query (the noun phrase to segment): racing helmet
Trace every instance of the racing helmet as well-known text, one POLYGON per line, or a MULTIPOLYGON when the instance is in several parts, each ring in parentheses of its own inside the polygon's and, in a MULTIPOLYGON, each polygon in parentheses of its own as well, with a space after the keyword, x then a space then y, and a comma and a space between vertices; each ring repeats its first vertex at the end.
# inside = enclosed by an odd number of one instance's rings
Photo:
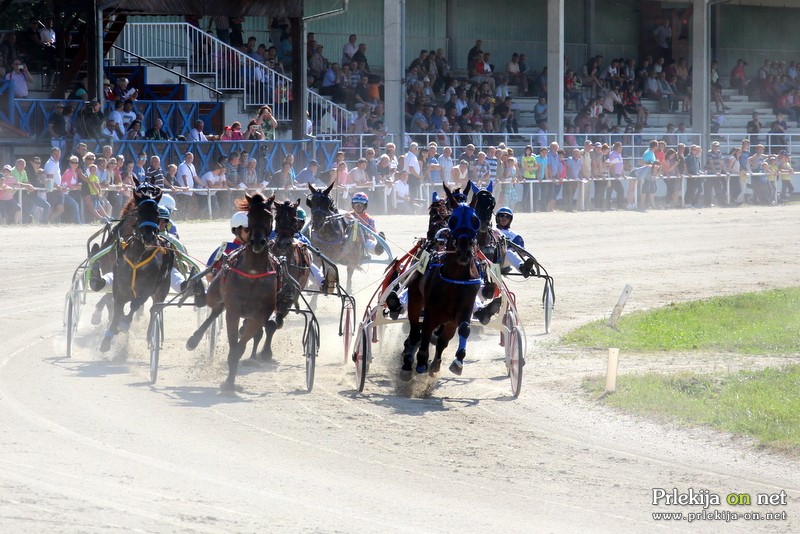
POLYGON ((306 217, 306 212, 301 208, 297 208, 296 213, 296 218, 301 221, 305 221, 306 217))
POLYGON ((167 209, 170 214, 177 209, 175 199, 171 195, 164 193, 161 198, 159 202, 159 206, 167 209))
POLYGON ((367 205, 369 201, 368 195, 362 192, 359 192, 354 194, 351 200, 352 205, 360 204, 367 205))
POLYGON ((231 230, 235 235, 239 227, 249 228, 248 214, 244 211, 239 211, 234 213, 230 220, 231 230))
POLYGON ((158 216, 159 220, 169 220, 170 218, 170 213, 169 209, 165 206, 159 206, 158 209, 158 216))
POLYGON ((498 216, 504 214, 509 216, 509 222, 513 221, 514 214, 510 207, 505 206, 498 209, 495 215, 495 220, 497 221, 498 216))

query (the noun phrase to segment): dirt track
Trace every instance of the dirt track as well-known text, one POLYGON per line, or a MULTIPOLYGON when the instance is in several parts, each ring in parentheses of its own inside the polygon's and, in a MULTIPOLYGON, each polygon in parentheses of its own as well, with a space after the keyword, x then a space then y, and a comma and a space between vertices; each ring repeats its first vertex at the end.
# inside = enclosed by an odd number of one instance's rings
MULTIPOLYGON (((89 532, 133 530, 150 532, 641 532, 669 528, 680 531, 800 532, 800 463, 753 448, 746 440, 706 430, 649 422, 605 409, 584 398, 578 386, 583 376, 605 372, 604 353, 557 350, 557 337, 572 327, 609 314, 626 282, 634 287, 627 311, 703 297, 800 284, 800 205, 785 207, 636 212, 519 215, 514 224, 555 279, 557 299, 552 335, 543 336, 540 282, 512 282, 523 308, 529 348, 522 396, 513 401, 494 334, 471 341, 465 374, 457 379, 444 370, 430 398, 409 398, 396 394, 392 371, 402 339, 399 331, 386 336, 385 352, 376 355, 363 396, 353 392, 352 365, 342 366, 341 340, 335 334, 335 303, 321 301, 318 309, 323 337, 314 392, 305 393, 298 327, 290 327, 276 335, 276 365, 244 370, 238 381, 246 390, 236 398, 218 395, 227 345, 223 340, 212 363, 205 359, 204 343, 192 354, 182 347, 198 320, 189 309, 166 311, 166 341, 158 384, 148 385, 144 321, 135 322, 130 336, 117 340, 109 360, 97 353, 100 329, 89 324, 90 307, 83 307, 75 357, 66 360, 62 302, 73 271, 83 257, 90 227, 0 228, 3 276, 0 280, 0 429, 0 532, 89 532), (695 512, 702 508, 652 506, 652 487, 684 491, 706 489, 721 495, 786 491, 790 499, 785 507, 750 506, 747 511, 787 511, 788 521, 654 522, 652 512, 695 512)), ((785 362, 781 359, 719 355, 621 355, 621 370, 670 369, 723 370, 785 362)), ((180 229, 188 250, 203 259, 226 235, 225 223, 181 224, 180 229)), ((397 252, 425 229, 424 218, 377 218, 397 252)), ((382 269, 375 265, 356 279, 359 315, 373 291, 382 269)), ((707 509, 738 511, 725 505, 707 509)))

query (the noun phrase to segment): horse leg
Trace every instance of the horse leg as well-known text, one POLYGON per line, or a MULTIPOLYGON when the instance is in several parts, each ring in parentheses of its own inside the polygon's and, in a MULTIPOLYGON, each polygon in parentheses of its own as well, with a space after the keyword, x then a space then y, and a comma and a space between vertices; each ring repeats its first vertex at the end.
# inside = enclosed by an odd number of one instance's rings
POLYGON ((120 321, 119 326, 120 330, 127 332, 129 329, 133 319, 134 313, 140 309, 148 297, 135 297, 130 303, 130 308, 128 314, 123 315, 120 321))
POLYGON ((191 351, 195 349, 199 343, 200 340, 207 330, 213 321, 217 319, 224 309, 224 305, 221 301, 216 308, 212 308, 211 313, 190 337, 186 343, 187 350, 191 351))
MULTIPOLYGON (((251 355, 249 359, 253 361, 257 360, 258 354, 258 347, 264 335, 262 329, 260 329, 253 335, 253 343, 252 348, 251 355)), ((248 321, 246 319, 245 323, 248 321)))
POLYGON ((436 339, 435 343, 436 347, 434 358, 431 363, 428 371, 430 376, 435 376, 440 370, 441 366, 442 354, 448 345, 450 340, 454 336, 456 329, 456 323, 452 322, 448 322, 448 323, 439 327, 435 332, 436 339))
POLYGON ((119 332, 118 327, 121 315, 123 317, 123 312, 124 302, 114 300, 114 307, 110 319, 110 323, 105 333, 100 346, 100 352, 106 352, 110 350, 112 338, 119 332))
POLYGON ((460 376, 463 370, 463 361, 465 357, 467 340, 470 334, 470 325, 468 319, 459 324, 458 329, 458 347, 456 353, 456 357, 449 367, 449 370, 453 373, 460 376))
POLYGON ((233 391, 235 388, 235 379, 238 369, 239 361, 244 352, 247 343, 261 327, 259 321, 246 321, 240 337, 238 330, 240 316, 228 310, 226 313, 226 326, 229 344, 228 361, 229 372, 225 381, 220 385, 220 389, 226 391, 233 391))
POLYGON ((279 327, 275 320, 269 319, 264 325, 264 331, 266 335, 265 343, 259 356, 262 361, 271 361, 273 357, 273 352, 271 346, 273 337, 276 331, 279 327))
POLYGON ((347 268, 347 281, 346 290, 348 294, 352 294, 352 278, 354 271, 356 267, 354 266, 348 265, 347 268))

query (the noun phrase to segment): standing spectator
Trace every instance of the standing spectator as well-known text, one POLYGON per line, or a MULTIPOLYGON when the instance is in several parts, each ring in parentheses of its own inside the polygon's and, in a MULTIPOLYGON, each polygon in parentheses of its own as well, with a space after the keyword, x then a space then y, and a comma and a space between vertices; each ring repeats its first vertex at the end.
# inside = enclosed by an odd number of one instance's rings
POLYGON ((782 150, 778 155, 778 159, 777 168, 781 182, 780 201, 784 203, 788 202, 795 190, 791 182, 794 172, 789 159, 789 154, 786 150, 782 150))
POLYGON ((50 206, 44 199, 39 197, 33 185, 29 181, 28 174, 26 170, 27 163, 24 159, 20 158, 16 160, 15 165, 11 171, 11 176, 18 187, 25 189, 25 200, 23 204, 24 210, 21 221, 27 224, 31 221, 33 207, 40 207, 42 211, 41 221, 43 225, 49 220, 50 206))
POLYGON ((421 175, 421 167, 417 156, 418 150, 418 145, 416 142, 412 142, 409 146, 407 153, 405 154, 404 165, 401 169, 408 174, 407 182, 410 189, 410 193, 413 198, 417 198, 419 191, 419 187, 421 175))
POLYGON ((565 160, 566 170, 566 176, 567 180, 564 186, 562 197, 564 201, 566 211, 573 212, 573 198, 578 187, 582 165, 583 165, 581 149, 573 148, 571 157, 565 160))
POLYGON ((611 189, 607 191, 606 199, 610 205, 612 194, 616 194, 616 206, 619 211, 627 206, 627 209, 635 209, 635 206, 626 203, 626 195, 621 181, 624 174, 624 164, 622 156, 622 142, 615 142, 607 158, 606 163, 611 179, 609 184, 611 189))
MULTIPOLYGON (((117 122, 126 132, 130 127, 131 123, 137 118, 137 114, 133 109, 133 101, 128 99, 122 101, 122 108, 119 114, 122 120, 117 122)), ((118 104, 115 104, 115 112, 117 109, 118 104)))
POLYGON ((5 79, 11 81, 16 99, 17 98, 27 98, 29 93, 28 84, 33 82, 33 80, 28 70, 26 65, 22 64, 21 60, 17 59, 12 62, 11 71, 5 75, 5 79))
POLYGON ((654 42, 658 48, 660 56, 667 60, 671 60, 672 36, 672 30, 669 19, 665 18, 660 21, 653 33, 654 42))
POLYGON ((354 54, 357 52, 358 48, 356 44, 357 38, 357 34, 351 34, 348 39, 348 42, 343 46, 342 53, 341 64, 344 65, 351 63, 353 59, 354 54))
POLYGON ((243 23, 246 18, 239 16, 237 17, 229 17, 229 35, 230 45, 236 48, 242 47, 244 45, 243 36, 243 23))
POLYGON ((740 95, 745 94, 749 89, 750 80, 747 78, 746 69, 748 63, 740 58, 731 72, 730 77, 730 87, 738 90, 740 95))
POLYGON ((194 188, 197 180, 197 173, 193 163, 194 157, 192 152, 186 152, 184 159, 179 166, 174 183, 176 187, 180 192, 176 195, 176 200, 181 207, 181 211, 188 217, 192 216, 195 212, 191 197, 194 194, 189 190, 194 188))
POLYGON ((689 154, 685 159, 686 165, 686 170, 688 175, 686 181, 686 189, 684 199, 684 206, 691 208, 697 207, 699 194, 702 186, 703 177, 701 175, 701 147, 697 145, 692 145, 689 154))
POLYGON ((213 22, 217 38, 225 44, 230 44, 230 22, 229 17, 220 15, 221 16, 212 16, 209 22, 209 31, 213 22))
POLYGON ((150 159, 150 165, 146 171, 145 176, 148 183, 155 185, 161 188, 165 188, 165 179, 161 165, 160 156, 153 155, 150 159))
POLYGON ((713 207, 715 199, 718 206, 726 205, 725 192, 722 175, 723 171, 722 154, 720 150, 720 144, 717 140, 711 143, 711 150, 708 151, 706 158, 706 174, 704 190, 704 203, 705 207, 713 207))

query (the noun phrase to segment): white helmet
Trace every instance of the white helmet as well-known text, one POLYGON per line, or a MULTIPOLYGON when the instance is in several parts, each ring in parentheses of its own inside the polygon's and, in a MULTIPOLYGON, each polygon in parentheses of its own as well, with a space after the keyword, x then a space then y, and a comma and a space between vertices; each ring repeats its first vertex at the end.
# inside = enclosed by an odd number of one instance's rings
POLYGON ((159 202, 159 206, 166 207, 170 212, 176 211, 176 201, 171 195, 164 193, 161 198, 159 202))
POLYGON ((246 211, 239 211, 234 213, 230 221, 231 228, 234 234, 239 227, 249 228, 248 215, 246 211))

